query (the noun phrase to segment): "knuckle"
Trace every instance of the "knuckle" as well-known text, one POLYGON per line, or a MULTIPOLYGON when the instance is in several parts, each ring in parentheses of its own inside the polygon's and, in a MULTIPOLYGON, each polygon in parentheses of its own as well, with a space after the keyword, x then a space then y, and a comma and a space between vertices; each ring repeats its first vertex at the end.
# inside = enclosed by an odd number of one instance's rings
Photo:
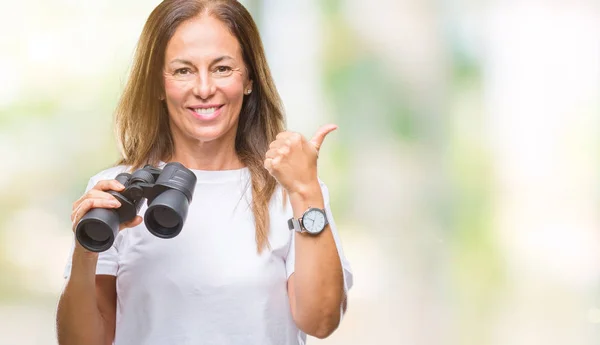
POLYGON ((101 190, 102 190, 106 182, 104 181, 106 180, 101 180, 99 181, 98 181, 94 187, 94 189, 101 190))
POLYGON ((118 191, 123 189, 124 188, 123 184, 121 184, 118 180, 114 179, 115 180, 111 180, 111 185, 113 188, 113 189, 118 191))
POLYGON ((112 185, 113 185, 113 181, 117 181, 115 180, 108 180, 104 179, 106 180, 100 180, 96 185, 94 188, 96 190, 103 191, 111 189, 112 185))
POLYGON ((285 156, 289 154, 290 150, 288 146, 282 146, 284 147, 279 148, 277 152, 280 154, 280 155, 285 156))
POLYGON ((293 143, 297 143, 301 141, 302 137, 299 133, 293 133, 290 138, 290 141, 293 143))

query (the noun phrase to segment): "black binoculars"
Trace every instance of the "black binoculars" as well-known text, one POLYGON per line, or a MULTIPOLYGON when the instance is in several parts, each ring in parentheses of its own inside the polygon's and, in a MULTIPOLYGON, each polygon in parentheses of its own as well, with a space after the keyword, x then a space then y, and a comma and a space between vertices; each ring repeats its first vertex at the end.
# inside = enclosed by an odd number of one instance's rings
POLYGON ((170 162, 160 169, 148 165, 131 173, 119 173, 115 179, 126 187, 122 192, 107 191, 121 203, 120 207, 115 209, 95 208, 88 211, 77 224, 75 232, 77 241, 85 248, 94 252, 100 252, 108 250, 112 245, 118 233, 120 224, 132 220, 138 213, 143 203, 143 199, 147 199, 148 207, 144 216, 144 221, 147 228, 151 233, 160 238, 173 238, 179 234, 184 224, 194 191, 197 179, 195 174, 178 162, 170 162))

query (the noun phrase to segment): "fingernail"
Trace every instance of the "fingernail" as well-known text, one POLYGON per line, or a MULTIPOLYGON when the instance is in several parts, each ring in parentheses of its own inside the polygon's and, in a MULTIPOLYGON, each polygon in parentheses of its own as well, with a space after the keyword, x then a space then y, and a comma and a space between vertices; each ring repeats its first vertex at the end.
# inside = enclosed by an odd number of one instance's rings
POLYGON ((121 205, 120 202, 113 200, 114 201, 110 201, 110 203, 112 206, 119 207, 121 205))

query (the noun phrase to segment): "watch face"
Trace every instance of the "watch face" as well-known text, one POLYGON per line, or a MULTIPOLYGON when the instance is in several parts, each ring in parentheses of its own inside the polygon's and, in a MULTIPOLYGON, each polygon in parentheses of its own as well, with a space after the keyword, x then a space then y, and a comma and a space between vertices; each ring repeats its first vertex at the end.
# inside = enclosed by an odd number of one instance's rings
POLYGON ((308 232, 313 233, 318 233, 322 231, 325 226, 325 219, 326 221, 325 215, 321 210, 317 209, 310 209, 303 215, 302 219, 302 223, 304 227, 308 232))

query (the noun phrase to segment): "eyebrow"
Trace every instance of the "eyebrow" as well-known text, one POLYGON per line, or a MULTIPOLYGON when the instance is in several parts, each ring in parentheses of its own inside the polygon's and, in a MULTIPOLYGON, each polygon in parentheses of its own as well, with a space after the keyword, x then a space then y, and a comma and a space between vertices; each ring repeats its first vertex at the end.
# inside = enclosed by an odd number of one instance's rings
MULTIPOLYGON (((190 66, 194 66, 194 64, 188 60, 176 58, 171 61, 170 64, 177 63, 179 63, 190 66)), ((234 60, 231 56, 225 55, 219 57, 214 59, 211 63, 211 65, 218 63, 224 60, 234 60)))

